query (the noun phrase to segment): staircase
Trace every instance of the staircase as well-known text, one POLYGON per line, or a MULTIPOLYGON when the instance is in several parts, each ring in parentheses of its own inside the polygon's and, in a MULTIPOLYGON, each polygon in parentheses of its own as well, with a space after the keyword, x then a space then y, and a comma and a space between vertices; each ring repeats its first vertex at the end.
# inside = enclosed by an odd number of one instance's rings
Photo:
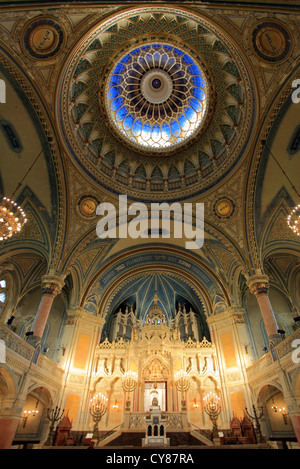
MULTIPOLYGON (((97 447, 115 447, 124 448, 129 447, 142 448, 142 440, 145 436, 145 432, 135 432, 117 431, 106 438, 100 441, 97 447)), ((196 431, 190 432, 168 432, 166 436, 170 439, 170 447, 178 447, 182 446, 193 447, 213 445, 213 442, 207 439, 207 438, 196 431)))

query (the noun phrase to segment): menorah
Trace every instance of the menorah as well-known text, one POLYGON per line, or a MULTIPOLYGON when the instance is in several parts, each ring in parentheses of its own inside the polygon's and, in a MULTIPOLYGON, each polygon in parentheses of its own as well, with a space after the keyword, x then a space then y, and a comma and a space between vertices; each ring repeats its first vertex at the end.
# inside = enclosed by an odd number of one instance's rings
POLYGON ((259 416, 257 413, 254 404, 252 405, 253 411, 253 416, 248 412, 247 408, 245 408, 247 415, 253 420, 254 420, 256 425, 255 430, 256 435, 258 444, 259 443, 264 443, 264 439, 261 432, 261 427, 259 421, 262 418, 263 414, 263 409, 261 406, 259 416))
POLYGON ((99 393, 90 400, 90 406, 89 411, 93 419, 94 423, 93 435, 93 439, 98 439, 99 429, 98 430, 99 423, 103 415, 106 413, 107 409, 107 402, 108 400, 103 394, 99 393))
POLYGON ((206 413, 207 413, 211 420, 213 425, 213 438, 217 438, 218 436, 218 431, 217 420, 219 415, 221 411, 221 407, 220 398, 216 393, 210 392, 210 393, 206 395, 203 399, 204 403, 204 409, 206 413))
POLYGON ((55 430, 54 431, 55 423, 57 422, 61 419, 64 413, 64 408, 61 412, 61 409, 57 406, 56 405, 55 409, 51 409, 47 408, 46 415, 48 419, 51 423, 49 431, 48 437, 44 445, 47 446, 52 446, 54 438, 55 430))
POLYGON ((138 375, 134 372, 130 370, 126 372, 125 372, 122 378, 122 384, 124 391, 128 393, 128 397, 126 400, 125 409, 130 412, 130 405, 131 407, 130 398, 130 392, 134 391, 137 385, 138 375))
POLYGON ((190 386, 190 374, 183 370, 180 370, 175 376, 175 383, 177 388, 182 394, 181 404, 182 410, 186 410, 186 393, 188 390, 190 386))

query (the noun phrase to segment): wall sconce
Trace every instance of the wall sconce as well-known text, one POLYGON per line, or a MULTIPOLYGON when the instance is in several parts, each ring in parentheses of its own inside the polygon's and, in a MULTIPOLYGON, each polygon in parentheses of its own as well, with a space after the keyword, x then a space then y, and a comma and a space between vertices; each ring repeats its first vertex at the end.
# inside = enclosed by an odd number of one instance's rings
POLYGON ((198 405, 196 401, 196 398, 194 398, 194 402, 193 406, 194 408, 198 408, 198 405))
POLYGON ((114 410, 118 409, 118 407, 117 400, 115 400, 115 402, 112 407, 114 408, 112 409, 116 409, 114 410))
POLYGON ((23 423, 23 428, 25 428, 27 423, 27 419, 31 416, 35 417, 39 412, 39 411, 35 409, 36 410, 32 410, 30 411, 24 410, 24 416, 23 416, 20 418, 24 420, 23 423))
POLYGON ((286 408, 284 407, 282 408, 281 409, 280 407, 279 412, 282 414, 285 425, 287 425, 288 421, 287 420, 288 412, 286 408))

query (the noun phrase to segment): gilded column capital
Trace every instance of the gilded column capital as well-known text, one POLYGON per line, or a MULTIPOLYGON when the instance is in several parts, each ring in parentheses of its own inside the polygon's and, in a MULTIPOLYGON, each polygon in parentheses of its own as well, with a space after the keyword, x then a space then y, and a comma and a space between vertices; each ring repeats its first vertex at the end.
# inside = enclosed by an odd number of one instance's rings
POLYGON ((268 294, 269 290, 269 277, 266 275, 262 274, 258 274, 252 276, 248 278, 247 283, 247 285, 251 293, 255 295, 256 297, 262 294, 268 294))
POLYGON ((46 275, 42 277, 42 287, 41 285, 42 293, 43 295, 47 295, 54 296, 54 297, 61 293, 61 291, 64 285, 64 280, 62 277, 55 275, 46 275))

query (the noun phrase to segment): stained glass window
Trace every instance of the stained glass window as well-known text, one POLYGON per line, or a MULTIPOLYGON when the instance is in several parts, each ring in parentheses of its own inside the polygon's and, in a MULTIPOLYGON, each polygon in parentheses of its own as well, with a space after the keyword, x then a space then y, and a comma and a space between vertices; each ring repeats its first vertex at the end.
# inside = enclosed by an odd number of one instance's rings
POLYGON ((0 312, 2 308, 4 303, 5 303, 6 297, 6 291, 5 293, 6 287, 6 281, 4 280, 0 280, 0 312))
POLYGON ((167 44, 151 43, 134 49, 119 59, 108 77, 106 84, 106 105, 108 115, 116 131, 132 144, 145 149, 162 151, 184 142, 194 134, 204 120, 207 106, 207 90, 206 79, 201 67, 192 56, 176 47, 167 44))

